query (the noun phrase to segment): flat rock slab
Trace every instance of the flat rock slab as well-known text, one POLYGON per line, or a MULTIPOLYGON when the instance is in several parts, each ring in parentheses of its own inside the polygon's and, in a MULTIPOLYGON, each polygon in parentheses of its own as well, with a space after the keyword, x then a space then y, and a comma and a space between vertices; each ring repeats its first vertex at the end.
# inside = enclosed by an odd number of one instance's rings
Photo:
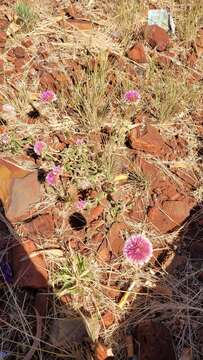
POLYGON ((173 347, 172 338, 168 329, 163 325, 161 323, 149 320, 141 322, 138 326, 136 330, 136 339, 139 344, 140 348, 140 360, 174 360, 176 359, 173 347))
POLYGON ((19 287, 36 289, 45 288, 48 286, 48 275, 45 262, 42 254, 37 254, 37 248, 35 244, 32 240, 26 239, 24 241, 20 242, 12 248, 11 253, 11 257, 12 259, 11 264, 14 275, 14 281, 15 285, 19 287))
POLYGON ((22 221, 31 216, 34 205, 40 201, 40 184, 38 181, 38 175, 36 170, 25 169, 15 163, 11 160, 5 159, 0 159, 0 198, 2 202, 4 209, 6 217, 12 222, 22 221))

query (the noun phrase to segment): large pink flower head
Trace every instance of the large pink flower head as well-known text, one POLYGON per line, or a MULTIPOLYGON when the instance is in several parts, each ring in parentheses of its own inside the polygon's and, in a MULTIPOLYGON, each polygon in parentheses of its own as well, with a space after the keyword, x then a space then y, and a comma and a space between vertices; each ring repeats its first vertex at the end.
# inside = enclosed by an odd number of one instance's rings
POLYGON ((125 92, 123 96, 124 101, 126 101, 127 103, 131 103, 140 102, 138 101, 142 98, 141 97, 140 93, 136 90, 129 90, 125 92))
POLYGON ((47 90, 43 91, 40 95, 40 100, 45 103, 53 102, 57 100, 57 97, 55 93, 53 92, 55 91, 50 90, 47 90))
POLYGON ((150 259, 153 253, 153 248, 151 243, 148 239, 143 236, 139 234, 132 234, 126 241, 124 245, 123 252, 123 253, 127 260, 128 260, 133 263, 138 265, 142 265, 148 262, 150 259))
POLYGON ((57 182, 58 181, 61 170, 60 166, 54 166, 51 171, 50 170, 46 176, 46 180, 49 185, 55 185, 57 182))

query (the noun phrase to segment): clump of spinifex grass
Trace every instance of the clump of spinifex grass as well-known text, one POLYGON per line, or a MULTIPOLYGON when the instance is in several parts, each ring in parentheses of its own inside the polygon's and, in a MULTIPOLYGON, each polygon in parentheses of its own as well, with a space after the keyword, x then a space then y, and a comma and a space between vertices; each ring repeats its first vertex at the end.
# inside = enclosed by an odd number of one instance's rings
POLYGON ((188 2, 187 0, 179 0, 177 6, 176 5, 175 16, 176 20, 177 34, 179 35, 180 39, 184 44, 188 45, 196 38, 197 32, 199 28, 202 24, 203 10, 203 4, 201 1, 197 0, 192 0, 188 2))
POLYGON ((15 7, 15 11, 19 22, 25 30, 30 30, 34 25, 37 19, 37 15, 35 12, 33 7, 28 1, 24 0, 20 0, 16 3, 15 7))
POLYGON ((123 45, 126 46, 131 42, 132 36, 138 29, 138 23, 140 26, 140 22, 142 18, 142 11, 144 7, 142 1, 126 0, 121 0, 117 2, 116 1, 114 22, 115 22, 116 31, 118 31, 119 36, 121 36, 123 45))
POLYGON ((183 112, 186 114, 195 109, 199 101, 200 97, 200 91, 198 84, 190 84, 187 79, 187 75, 185 71, 181 67, 179 73, 175 72, 174 68, 170 69, 169 68, 163 69, 157 69, 155 65, 152 60, 151 67, 146 77, 145 90, 147 95, 150 99, 149 105, 145 104, 150 110, 159 123, 173 123, 174 119, 181 115, 183 112))

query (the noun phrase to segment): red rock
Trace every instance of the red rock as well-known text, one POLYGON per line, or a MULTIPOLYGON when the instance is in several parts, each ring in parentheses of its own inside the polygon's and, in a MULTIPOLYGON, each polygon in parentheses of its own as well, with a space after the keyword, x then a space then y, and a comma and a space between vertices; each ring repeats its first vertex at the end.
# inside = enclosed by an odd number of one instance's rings
POLYGON ((144 160, 139 158, 137 158, 137 162, 138 169, 143 175, 149 183, 149 186, 152 191, 155 192, 157 197, 161 197, 161 198, 163 202, 163 198, 166 200, 178 200, 182 198, 182 196, 177 190, 177 185, 176 185, 170 181, 172 180, 167 176, 160 170, 159 166, 155 165, 144 160))
POLYGON ((49 73, 45 71, 44 71, 40 77, 40 83, 43 88, 46 89, 56 90, 55 81, 52 75, 49 73))
POLYGON ((106 262, 108 263, 110 261, 111 257, 108 247, 108 244, 105 242, 103 242, 102 246, 99 248, 97 256, 98 260, 101 260, 102 262, 106 262))
POLYGON ((55 228, 54 224, 54 220, 51 214, 44 214, 40 215, 28 222, 24 224, 22 230, 24 235, 34 236, 36 235, 44 237, 45 236, 51 236, 54 234, 55 228))
POLYGON ((136 199, 133 205, 133 207, 129 214, 128 213, 129 218, 135 221, 141 222, 142 220, 143 222, 146 216, 146 208, 145 210, 146 205, 145 200, 142 198, 140 197, 136 199))
POLYGON ((109 250, 116 256, 120 256, 122 253, 124 242, 123 234, 126 229, 127 229, 127 225, 125 223, 121 223, 115 222, 111 227, 108 234, 108 242, 109 250))
POLYGON ((97 207, 91 209, 89 215, 89 219, 88 217, 89 222, 92 222, 96 220, 103 214, 104 208, 102 205, 100 205, 96 206, 97 207))
POLYGON ((200 241, 196 241, 192 243, 190 250, 191 258, 194 259, 199 259, 203 260, 203 239, 200 241))
POLYGON ((48 275, 45 263, 42 255, 31 256, 32 253, 37 250, 36 246, 33 241, 28 239, 18 244, 12 248, 12 261, 11 263, 14 275, 14 281, 16 286, 21 287, 27 287, 35 289, 42 288, 46 288, 48 285, 48 275))
POLYGON ((26 54, 25 49, 22 47, 18 46, 14 48, 13 51, 16 58, 24 58, 26 54))
POLYGON ((43 58, 44 59, 45 59, 49 56, 49 52, 47 48, 44 46, 40 46, 38 49, 37 54, 43 58))
POLYGON ((22 40, 21 44, 25 47, 28 48, 32 46, 33 44, 33 43, 32 39, 28 36, 26 38, 22 40))
POLYGON ((4 70, 4 60, 2 59, 0 59, 0 72, 3 72, 4 70))
POLYGON ((95 360, 103 360, 108 359, 108 348, 104 345, 100 343, 98 343, 96 344, 95 353, 95 360))
POLYGON ((173 64, 173 62, 170 56, 165 55, 161 54, 163 55, 158 55, 157 57, 157 61, 160 66, 164 65, 165 66, 171 66, 169 65, 173 64))
POLYGON ((146 125, 144 129, 143 130, 141 124, 140 126, 133 129, 131 131, 129 135, 129 141, 131 146, 134 150, 143 151, 149 153, 153 155, 163 155, 165 152, 167 147, 162 137, 159 132, 154 126, 150 125, 146 125))
POLYGON ((195 203, 194 199, 193 199, 185 197, 181 199, 183 200, 173 201, 166 201, 161 204, 157 205, 149 210, 148 215, 149 220, 158 231, 162 234, 169 232, 175 229, 183 223, 190 214, 190 210, 192 209, 195 204, 195 203))
POLYGON ((146 57, 144 45, 141 43, 137 43, 129 50, 127 54, 130 59, 138 63, 145 63, 147 62, 147 58, 146 57))
POLYGON ((0 21, 0 30, 6 30, 9 24, 9 21, 5 18, 1 18, 0 21))
POLYGON ((138 325, 136 329, 136 340, 139 344, 140 360, 175 360, 176 358, 173 347, 172 338, 168 329, 161 323, 150 320, 145 320, 138 325))
POLYGON ((14 48, 12 48, 8 50, 7 53, 7 60, 12 63, 14 64, 16 59, 15 56, 13 49, 14 48))
POLYGON ((39 292, 38 291, 35 297, 35 300, 34 307, 38 312, 40 316, 45 317, 47 313, 48 301, 48 297, 47 293, 39 292))
POLYGON ((184 185, 190 189, 195 189, 198 185, 198 180, 196 176, 192 170, 174 169, 175 174, 183 181, 184 185))
POLYGON ((18 73, 23 71, 23 68, 25 64, 25 62, 24 58, 17 58, 15 61, 14 66, 15 64, 15 71, 18 73))
POLYGON ((7 36, 5 32, 4 31, 0 31, 0 51, 2 51, 5 47, 6 42, 7 38, 7 36))
POLYGON ((113 323, 115 318, 114 317, 113 313, 109 310, 107 311, 102 315, 101 324, 106 328, 110 327, 113 323))
POLYGON ((157 25, 149 25, 146 27, 145 34, 145 38, 148 43, 153 47, 151 48, 155 48, 155 46, 158 51, 164 51, 168 47, 170 43, 170 39, 169 36, 165 30, 157 25))
POLYGON ((36 203, 40 202, 40 184, 38 181, 38 176, 37 171, 33 170, 28 170, 23 168, 16 163, 11 160, 5 159, 0 159, 0 198, 3 204, 6 215, 8 219, 12 222, 19 221, 28 218, 32 214, 32 210, 36 203))

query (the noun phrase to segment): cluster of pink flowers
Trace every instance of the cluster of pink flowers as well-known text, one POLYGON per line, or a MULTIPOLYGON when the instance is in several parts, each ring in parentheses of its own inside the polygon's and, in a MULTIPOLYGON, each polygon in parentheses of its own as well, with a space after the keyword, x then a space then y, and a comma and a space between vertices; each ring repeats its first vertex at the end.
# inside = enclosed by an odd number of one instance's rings
POLYGON ((132 263, 136 264, 141 266, 148 262, 152 256, 153 252, 153 249, 152 244, 148 239, 143 236, 139 234, 138 235, 134 234, 133 233, 126 241, 124 245, 123 252, 124 255, 126 259, 132 263))
POLYGON ((42 141, 38 140, 40 141, 36 141, 34 145, 34 152, 39 156, 41 156, 46 147, 46 143, 42 141))
POLYGON ((2 135, 1 133, 0 139, 3 144, 6 145, 9 143, 9 136, 5 131, 2 135))
POLYGON ((57 97, 55 93, 53 92, 55 91, 50 90, 47 90, 43 91, 40 95, 40 100, 45 103, 48 103, 53 102, 57 100, 57 97))
POLYGON ((123 96, 123 100, 128 103, 135 103, 140 101, 141 97, 140 93, 136 90, 129 90, 125 92, 123 96))
POLYGON ((80 209, 84 209, 87 204, 87 202, 86 201, 81 199, 82 200, 79 200, 76 204, 76 208, 82 210, 80 209))
POLYGON ((60 166, 54 166, 51 171, 50 170, 46 176, 46 180, 49 185, 55 185, 57 182, 59 178, 59 176, 61 172, 61 170, 60 166))
POLYGON ((78 138, 75 140, 75 144, 78 145, 83 145, 84 143, 84 139, 80 138, 78 138))
POLYGON ((12 116, 16 116, 16 112, 14 106, 10 104, 5 104, 2 106, 2 110, 6 113, 7 113, 12 116))

